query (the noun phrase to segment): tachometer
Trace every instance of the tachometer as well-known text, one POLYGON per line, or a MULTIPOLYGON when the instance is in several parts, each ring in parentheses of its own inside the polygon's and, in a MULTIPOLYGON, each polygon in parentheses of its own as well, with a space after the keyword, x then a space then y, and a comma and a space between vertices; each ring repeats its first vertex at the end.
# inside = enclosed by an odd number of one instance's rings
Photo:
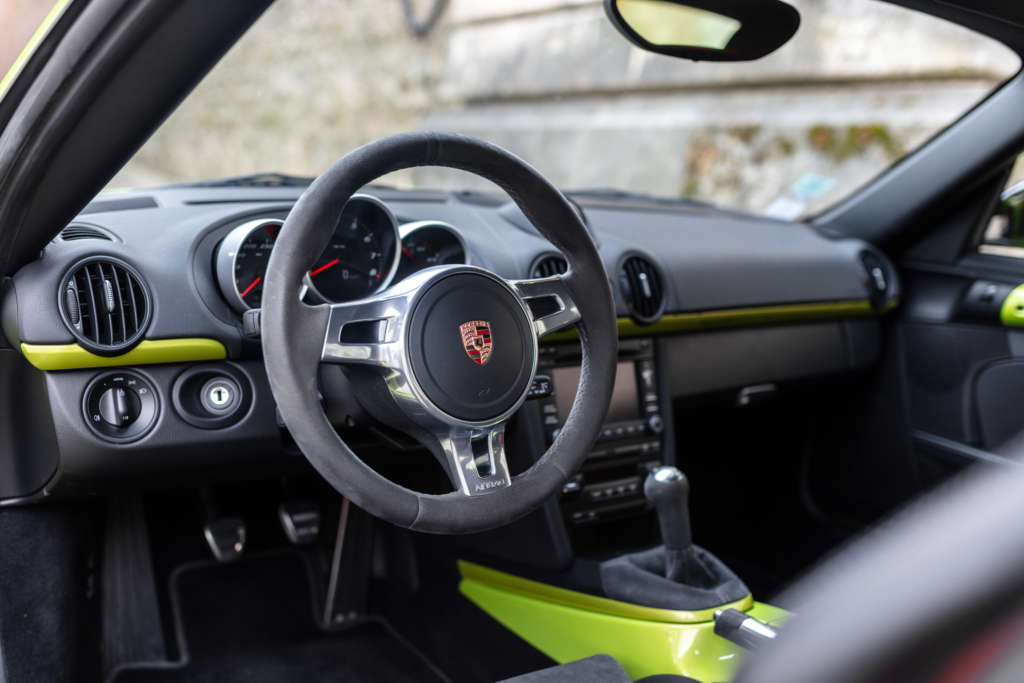
POLYGON ((331 240, 310 271, 307 282, 313 294, 327 301, 340 302, 363 298, 388 286, 395 275, 398 257, 398 233, 397 222, 388 208, 377 199, 367 195, 354 195, 346 205, 331 240))
POLYGON ((445 223, 434 221, 421 221, 405 224, 399 228, 402 236, 401 249, 401 257, 395 281, 400 280, 417 271, 431 266, 468 263, 466 247, 455 228, 445 223))
POLYGON ((216 254, 216 273, 219 285, 224 295, 232 307, 239 311, 260 307, 264 279, 271 252, 283 221, 263 218, 247 222, 233 229, 219 245, 216 254))

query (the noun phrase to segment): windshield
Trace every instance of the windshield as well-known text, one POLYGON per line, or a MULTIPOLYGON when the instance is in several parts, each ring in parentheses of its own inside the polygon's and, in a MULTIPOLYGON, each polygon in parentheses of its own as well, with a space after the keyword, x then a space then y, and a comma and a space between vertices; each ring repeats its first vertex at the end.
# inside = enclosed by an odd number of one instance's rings
MULTIPOLYGON (((765 59, 748 63, 695 63, 644 52, 628 44, 609 24, 600 2, 580 0, 403 0, 278 0, 217 66, 113 181, 109 187, 137 187, 268 172, 313 177, 354 147, 394 132, 434 128, 481 137, 518 153, 564 190, 605 189, 698 201, 781 218, 795 218, 818 211, 842 199, 962 115, 1020 68, 1018 57, 999 43, 939 19, 873 0, 802 0, 793 2, 803 16, 795 39, 765 59)), ((391 185, 464 190, 494 189, 469 174, 429 168, 411 170, 382 180, 391 185)))

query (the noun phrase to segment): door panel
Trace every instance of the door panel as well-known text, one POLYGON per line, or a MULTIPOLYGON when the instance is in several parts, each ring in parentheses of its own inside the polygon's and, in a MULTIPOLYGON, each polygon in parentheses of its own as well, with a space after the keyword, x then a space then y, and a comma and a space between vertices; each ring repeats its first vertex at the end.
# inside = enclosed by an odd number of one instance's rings
POLYGON ((978 252, 991 218, 1002 209, 1000 198, 1009 169, 999 169, 955 206, 946 207, 946 214, 922 240, 908 249, 899 260, 905 290, 902 309, 897 324, 906 400, 916 459, 925 484, 976 462, 1004 462, 994 453, 1013 436, 1024 432, 1024 334, 1003 311, 1005 301, 1014 302, 1014 289, 1024 281, 1024 260, 978 252))

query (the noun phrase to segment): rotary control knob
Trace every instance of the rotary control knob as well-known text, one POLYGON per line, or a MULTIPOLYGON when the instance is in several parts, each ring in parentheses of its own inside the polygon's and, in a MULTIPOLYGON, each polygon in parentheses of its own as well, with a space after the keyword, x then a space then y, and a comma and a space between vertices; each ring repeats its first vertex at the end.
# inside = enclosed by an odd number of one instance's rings
POLYGON ((134 372, 121 372, 102 375, 93 380, 86 388, 83 399, 83 412, 86 423, 95 434, 109 441, 126 442, 140 438, 152 427, 158 414, 158 400, 153 385, 143 376, 134 372))
POLYGON ((99 413, 104 422, 114 427, 123 428, 127 427, 137 419, 140 413, 141 402, 137 393, 133 390, 122 387, 114 387, 104 391, 100 396, 98 406, 99 413))
POLYGON ((653 434, 661 434, 664 428, 662 417, 658 413, 648 416, 647 423, 648 430, 653 434))

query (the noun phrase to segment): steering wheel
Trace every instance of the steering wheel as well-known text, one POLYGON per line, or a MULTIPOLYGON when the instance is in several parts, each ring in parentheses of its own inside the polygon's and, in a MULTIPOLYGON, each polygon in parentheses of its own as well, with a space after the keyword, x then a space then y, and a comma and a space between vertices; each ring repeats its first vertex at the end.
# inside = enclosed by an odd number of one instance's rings
POLYGON ((611 396, 617 353, 617 329, 611 288, 593 240, 564 196, 531 166, 503 149, 470 137, 419 131, 387 137, 350 152, 317 178, 294 205, 282 228, 269 261, 262 298, 262 348, 270 384, 281 417, 304 456, 335 489, 364 510, 401 527, 432 533, 470 533, 497 527, 528 513, 558 491, 581 464, 597 436, 611 396), (528 280, 507 280, 482 268, 460 265, 425 268, 373 297, 346 303, 309 306, 296 296, 303 278, 327 244, 350 196, 386 172, 430 165, 467 170, 502 187, 545 238, 565 255, 571 268, 562 276, 528 280), (330 423, 318 397, 317 377, 320 363, 346 364, 365 408, 380 419, 407 432, 429 447, 444 467, 455 490, 439 496, 412 491, 376 473, 347 446, 330 423), (579 390, 564 425, 548 450, 524 472, 512 477, 506 460, 505 429, 508 420, 526 400, 537 368, 538 338, 573 324, 577 326, 583 350, 579 390))

